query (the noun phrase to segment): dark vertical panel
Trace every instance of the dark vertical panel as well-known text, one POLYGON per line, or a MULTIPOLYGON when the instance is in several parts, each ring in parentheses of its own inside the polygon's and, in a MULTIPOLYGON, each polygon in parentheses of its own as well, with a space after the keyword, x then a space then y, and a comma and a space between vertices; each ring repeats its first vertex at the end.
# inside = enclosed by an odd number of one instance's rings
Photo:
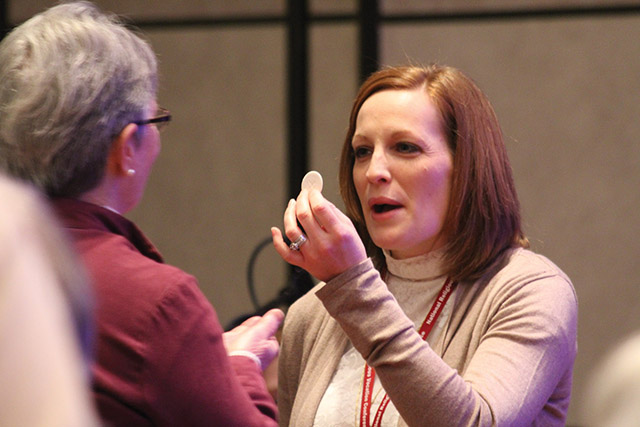
POLYGON ((287 71, 288 107, 288 156, 287 160, 288 174, 288 197, 297 197, 301 180, 306 172, 308 167, 308 61, 308 33, 309 21, 307 0, 288 0, 287 24, 288 28, 288 67, 287 71))
POLYGON ((380 20, 378 0, 359 0, 359 12, 358 10, 360 55, 359 62, 359 74, 361 82, 365 80, 370 74, 378 69, 379 65, 379 26, 380 20))
POLYGON ((0 0, 0 40, 4 38, 4 36, 8 33, 10 29, 9 18, 8 7, 9 9, 8 2, 10 0, 0 0))
MULTIPOLYGON (((308 67, 309 19, 307 0, 288 0, 287 20, 288 34, 288 65, 287 69, 288 109, 288 153, 287 157, 288 177, 288 198, 295 198, 299 192, 301 180, 308 169, 309 138, 308 133, 308 107, 309 73, 308 67)), ((279 302, 287 306, 309 289, 311 282, 310 276, 306 271, 294 266, 289 266, 289 283, 280 293, 279 302)))

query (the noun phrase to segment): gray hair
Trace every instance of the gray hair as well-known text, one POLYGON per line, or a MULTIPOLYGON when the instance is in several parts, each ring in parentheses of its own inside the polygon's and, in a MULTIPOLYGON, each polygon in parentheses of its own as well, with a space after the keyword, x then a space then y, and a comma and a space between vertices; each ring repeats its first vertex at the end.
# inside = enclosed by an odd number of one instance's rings
POLYGON ((90 3, 82 1, 55 6, 33 17, 13 30, 0 44, 0 167, 10 174, 31 182, 51 196, 76 197, 98 185, 104 174, 110 147, 114 139, 128 123, 143 119, 156 95, 157 87, 157 60, 149 44, 122 23, 116 16, 106 14, 90 3))

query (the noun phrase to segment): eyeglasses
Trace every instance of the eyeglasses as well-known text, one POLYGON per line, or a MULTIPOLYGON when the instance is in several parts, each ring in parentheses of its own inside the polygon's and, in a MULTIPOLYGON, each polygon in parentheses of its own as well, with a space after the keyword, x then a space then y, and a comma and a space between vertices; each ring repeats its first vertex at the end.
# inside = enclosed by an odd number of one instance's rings
POLYGON ((158 108, 155 116, 149 119, 142 120, 131 122, 133 123, 142 126, 142 125, 155 124, 159 131, 166 127, 171 120, 172 116, 168 110, 164 108, 158 108))

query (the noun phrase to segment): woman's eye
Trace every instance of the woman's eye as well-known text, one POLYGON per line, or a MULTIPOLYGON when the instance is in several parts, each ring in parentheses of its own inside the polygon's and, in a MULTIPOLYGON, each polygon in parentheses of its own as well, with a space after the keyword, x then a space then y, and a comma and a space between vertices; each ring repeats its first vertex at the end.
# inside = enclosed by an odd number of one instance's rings
POLYGON ((354 150, 354 154, 355 158, 361 158, 365 157, 370 154, 370 149, 366 147, 362 146, 360 147, 355 147, 354 150))
POLYGON ((419 149, 416 145, 409 143, 403 142, 399 142, 401 143, 396 144, 396 150, 401 153, 411 153, 419 151, 419 149))

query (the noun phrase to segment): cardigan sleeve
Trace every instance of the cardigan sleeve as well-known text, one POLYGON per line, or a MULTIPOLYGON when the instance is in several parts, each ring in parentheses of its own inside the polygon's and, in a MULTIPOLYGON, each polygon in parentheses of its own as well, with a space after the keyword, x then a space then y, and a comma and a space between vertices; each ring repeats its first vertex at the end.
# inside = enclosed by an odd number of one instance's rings
MULTIPOLYGON (((476 335, 478 344, 461 352, 455 357, 464 360, 461 373, 452 368, 422 340, 368 259, 334 279, 316 293, 331 316, 336 319, 355 347, 375 370, 389 396, 405 422, 410 426, 431 425, 530 425, 540 420, 539 414, 548 403, 557 385, 572 369, 575 352, 577 304, 572 286, 564 276, 557 274, 543 274, 505 279, 500 286, 488 286, 483 292, 490 293, 474 327, 461 333, 476 335)), ((545 425, 563 425, 566 408, 546 408, 552 414, 545 425)))
POLYGON ((169 288, 158 304, 146 350, 143 372, 145 388, 144 394, 154 412, 154 424, 168 426, 179 425, 202 426, 220 425, 231 426, 276 426, 277 411, 275 403, 268 392, 262 373, 253 360, 245 357, 228 357, 223 343, 222 330, 214 310, 192 279, 193 284, 184 282, 169 288))
POLYGON ((296 301, 287 312, 284 323, 278 365, 278 405, 280 426, 311 425, 312 419, 305 418, 301 421, 298 417, 300 412, 310 415, 315 411, 314 404, 319 401, 322 391, 316 386, 326 380, 321 373, 324 369, 331 369, 332 363, 325 356, 340 350, 334 341, 329 345, 323 337, 319 336, 327 326, 324 322, 329 316, 316 316, 325 312, 317 298, 312 294, 324 284, 320 283, 313 289, 296 301), (300 387, 304 382, 303 378, 309 378, 314 385, 301 391, 300 387), (317 359, 317 353, 313 353, 313 348, 322 348, 322 361, 317 359))
POLYGON ((302 348, 299 344, 301 338, 298 332, 300 330, 299 325, 294 316, 295 311, 290 310, 285 318, 283 329, 281 347, 278 363, 278 402, 279 418, 281 425, 286 426, 290 425, 291 413, 294 399, 297 392, 297 381, 300 377, 301 361, 301 352, 302 348))

